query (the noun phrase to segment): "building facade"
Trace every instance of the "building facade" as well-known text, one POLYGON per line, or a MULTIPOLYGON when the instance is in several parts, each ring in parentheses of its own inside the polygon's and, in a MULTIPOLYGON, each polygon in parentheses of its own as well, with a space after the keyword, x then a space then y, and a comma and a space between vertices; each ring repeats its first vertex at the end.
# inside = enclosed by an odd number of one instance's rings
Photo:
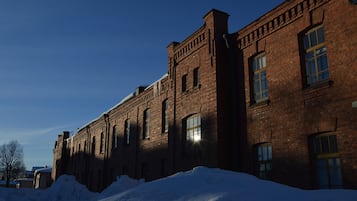
POLYGON ((55 144, 52 177, 54 179, 63 174, 73 174, 81 182, 87 185, 90 190, 100 191, 110 184, 117 176, 124 174, 134 178, 156 179, 201 165, 251 173, 259 177, 302 188, 357 188, 357 110, 350 105, 357 100, 357 6, 354 1, 342 0, 296 0, 284 2, 258 19, 235 33, 228 33, 228 14, 213 9, 204 16, 204 24, 182 42, 174 42, 168 45, 168 73, 148 87, 138 87, 135 92, 96 119, 81 128, 72 136, 67 132, 60 134, 55 144))

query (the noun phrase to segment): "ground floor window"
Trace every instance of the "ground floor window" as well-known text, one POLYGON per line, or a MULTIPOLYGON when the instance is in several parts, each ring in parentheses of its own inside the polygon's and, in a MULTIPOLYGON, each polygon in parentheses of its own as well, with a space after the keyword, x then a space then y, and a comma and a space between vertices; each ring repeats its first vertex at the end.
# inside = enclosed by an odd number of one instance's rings
POLYGON ((327 133, 323 134, 315 135, 311 137, 311 147, 315 178, 316 187, 323 189, 330 188, 342 188, 343 185, 341 171, 341 165, 338 151, 337 142, 337 138, 335 134, 327 133))
POLYGON ((255 172, 257 176, 263 179, 271 179, 272 167, 272 147, 271 143, 262 143, 255 146, 255 158, 256 156, 255 162, 256 166, 255 168, 255 172))

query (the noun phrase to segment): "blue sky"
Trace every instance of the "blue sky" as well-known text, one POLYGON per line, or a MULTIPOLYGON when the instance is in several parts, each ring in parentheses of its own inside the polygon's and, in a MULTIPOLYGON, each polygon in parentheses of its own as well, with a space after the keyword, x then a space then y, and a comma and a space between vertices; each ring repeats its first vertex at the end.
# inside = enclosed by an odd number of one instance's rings
POLYGON ((234 32, 248 24, 284 1, 282 0, 271 0, 267 1, 257 0, 199 0, 189 1, 153 0, 149 1, 137 0, 0 0, 0 10, 0 145, 16 139, 23 146, 25 165, 29 169, 33 166, 52 165, 52 149, 58 134, 65 130, 74 132, 88 122, 96 118, 134 90, 137 86, 150 84, 167 72, 167 57, 166 46, 173 41, 181 41, 203 25, 203 16, 213 8, 229 13, 229 31, 234 32))

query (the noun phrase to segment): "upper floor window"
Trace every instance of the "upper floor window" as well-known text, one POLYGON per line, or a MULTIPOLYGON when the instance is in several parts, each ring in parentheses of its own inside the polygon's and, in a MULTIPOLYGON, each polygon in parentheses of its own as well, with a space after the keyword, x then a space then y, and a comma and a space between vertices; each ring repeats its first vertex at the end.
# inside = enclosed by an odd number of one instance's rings
POLYGON ((327 49, 325 45, 325 40, 324 29, 322 25, 309 30, 303 37, 304 48, 305 70, 305 75, 306 85, 309 86, 315 83, 325 80, 329 79, 329 74, 327 56, 327 49))
POLYGON ((169 126, 168 111, 168 101, 167 99, 162 102, 162 133, 168 132, 169 126))
POLYGON ((186 92, 187 90, 187 74, 186 74, 182 76, 182 92, 186 92))
POLYGON ((104 134, 102 132, 100 135, 100 153, 104 153, 105 142, 104 138, 104 134))
POLYGON ((127 145, 131 144, 130 143, 130 119, 126 119, 128 120, 125 120, 124 127, 124 143, 127 145))
POLYGON ((252 78, 253 76, 252 83, 253 95, 254 102, 260 102, 265 100, 268 99, 268 86, 267 79, 266 66, 267 68, 266 57, 264 53, 256 56, 251 60, 251 64, 252 78))
POLYGON ((342 188, 343 184, 342 182, 341 167, 341 162, 339 156, 337 143, 337 139, 336 135, 329 133, 324 134, 316 135, 311 138, 311 148, 314 165, 316 180, 316 184, 318 188, 342 188))
POLYGON ((186 141, 194 142, 198 142, 201 141, 201 120, 200 115, 195 115, 188 117, 184 122, 185 133, 186 137, 186 141))
POLYGON ((193 72, 193 86, 194 88, 199 87, 200 81, 199 69, 198 67, 194 69, 193 72))
POLYGON ((256 175, 264 179, 271 179, 272 165, 272 145, 269 143, 261 143, 263 144, 258 144, 256 147, 256 175))
POLYGON ((96 139, 94 135, 92 138, 92 149, 91 147, 92 155, 96 154, 95 153, 96 145, 96 139))
POLYGON ((143 125, 143 139, 149 139, 150 135, 150 109, 146 109, 144 112, 143 125))
POLYGON ((119 139, 118 139, 119 137, 117 131, 116 126, 113 126, 112 131, 112 140, 113 144, 112 148, 114 149, 118 148, 118 143, 119 139))

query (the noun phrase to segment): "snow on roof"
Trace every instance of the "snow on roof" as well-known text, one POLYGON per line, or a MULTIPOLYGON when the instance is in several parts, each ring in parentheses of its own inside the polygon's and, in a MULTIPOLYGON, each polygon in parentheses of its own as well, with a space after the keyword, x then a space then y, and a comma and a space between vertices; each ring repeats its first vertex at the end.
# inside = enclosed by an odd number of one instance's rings
POLYGON ((46 167, 48 168, 43 168, 35 170, 34 174, 36 175, 38 173, 51 173, 52 172, 52 168, 50 167, 46 167))
MULTIPOLYGON (((103 115, 107 114, 124 103, 125 102, 134 97, 135 97, 135 93, 130 93, 130 94, 123 98, 120 102, 109 109, 105 112, 104 112, 98 117, 90 121, 78 129, 78 132, 73 135, 75 135, 80 131, 89 125, 95 122, 100 119, 103 115)), ((168 74, 166 73, 160 78, 145 88, 144 90, 148 90, 151 87, 155 85, 168 76, 168 74)))

